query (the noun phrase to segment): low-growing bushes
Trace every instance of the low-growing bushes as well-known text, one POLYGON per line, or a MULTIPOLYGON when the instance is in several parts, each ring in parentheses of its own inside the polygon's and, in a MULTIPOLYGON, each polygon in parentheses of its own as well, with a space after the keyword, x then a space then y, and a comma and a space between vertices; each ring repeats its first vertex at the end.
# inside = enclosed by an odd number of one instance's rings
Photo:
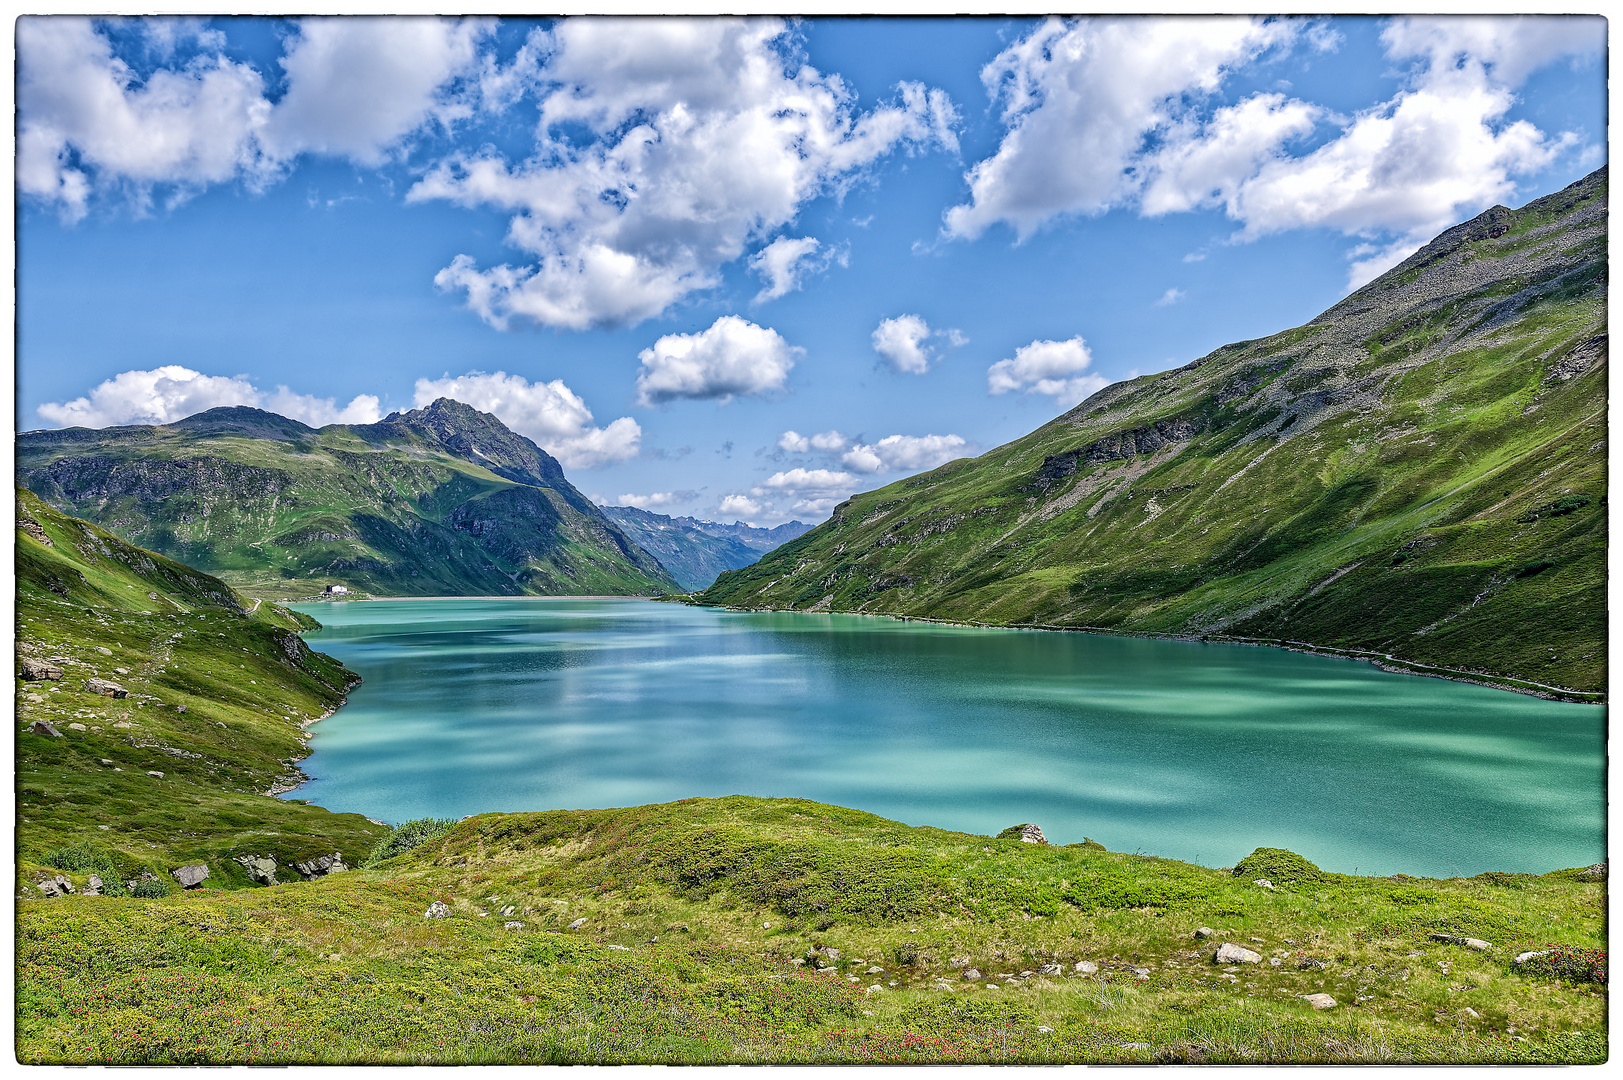
POLYGON ((1607 984, 1607 952, 1599 949, 1584 949, 1566 945, 1551 944, 1545 946, 1541 954, 1524 961, 1516 967, 1523 974, 1571 982, 1607 984))
POLYGON ((402 823, 376 845, 362 865, 370 869, 386 860, 420 845, 444 836, 458 823, 454 820, 448 819, 421 818, 402 823))

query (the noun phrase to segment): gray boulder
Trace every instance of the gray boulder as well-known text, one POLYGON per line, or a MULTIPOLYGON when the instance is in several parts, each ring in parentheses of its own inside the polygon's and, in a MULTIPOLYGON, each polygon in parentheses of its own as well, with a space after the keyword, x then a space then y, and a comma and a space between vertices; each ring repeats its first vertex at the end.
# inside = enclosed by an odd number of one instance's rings
POLYGON ((1028 823, 1021 826, 1020 838, 1022 842, 1037 844, 1048 844, 1039 825, 1028 823))
POLYGON ((1097 973, 1099 969, 1097 965, 1093 962, 1084 960, 1075 964, 1073 970, 1077 973, 1087 975, 1091 975, 1097 973))
POLYGON ((54 681, 61 681, 64 676, 64 671, 60 666, 38 659, 24 657, 21 661, 21 677, 26 680, 33 681, 49 680, 54 681))
POLYGON ((1063 969, 1060 964, 1045 964, 1039 968, 1037 974, 1045 976, 1052 976, 1061 974, 1063 969))
POLYGON ((1550 950, 1535 950, 1521 953, 1516 956, 1512 961, 1512 968, 1519 968, 1531 961, 1546 956, 1550 954, 1550 950))
POLYGON ((442 919, 450 917, 452 912, 449 906, 444 902, 440 900, 434 900, 425 911, 423 918, 442 919))
POLYGON ((1317 993, 1309 995, 1303 995, 1301 999, 1308 1003, 1316 1010, 1322 1010, 1336 1007, 1338 1003, 1331 995, 1324 993, 1317 993))
POLYGON ((569 924, 568 923, 567 929, 572 930, 576 930, 586 925, 588 921, 584 916, 575 920, 569 924))
POLYGON ((41 735, 54 738, 60 738, 64 737, 62 732, 46 721, 34 721, 28 729, 31 734, 41 735))
POLYGON ((966 981, 979 981, 982 977, 981 972, 975 968, 971 967, 966 969, 962 972, 961 978, 966 981))
POLYGON ((200 864, 180 867, 171 871, 172 875, 183 888, 190 889, 197 887, 210 876, 207 865, 200 864))
POLYGON ((37 883, 39 890, 48 898, 54 898, 62 895, 62 891, 53 880, 45 880, 37 883))
POLYGON ((104 883, 97 874, 89 876, 84 894, 88 896, 95 896, 99 895, 104 887, 104 883))
POLYGON ((1217 931, 1208 927, 1202 926, 1194 931, 1192 936, 1198 939, 1207 939, 1217 936, 1217 931))
POLYGON ((1433 933, 1429 935, 1431 939, 1441 942, 1471 948, 1478 951, 1487 951, 1491 949, 1491 944, 1484 940, 1443 933, 1433 933))
POLYGON ((1253 951, 1231 943, 1222 943, 1214 954, 1214 963, 1223 964, 1259 964, 1264 959, 1261 955, 1253 951))
POLYGON ((128 694, 127 689, 116 683, 99 678, 91 678, 86 680, 85 687, 90 692, 118 699, 126 698, 128 694))

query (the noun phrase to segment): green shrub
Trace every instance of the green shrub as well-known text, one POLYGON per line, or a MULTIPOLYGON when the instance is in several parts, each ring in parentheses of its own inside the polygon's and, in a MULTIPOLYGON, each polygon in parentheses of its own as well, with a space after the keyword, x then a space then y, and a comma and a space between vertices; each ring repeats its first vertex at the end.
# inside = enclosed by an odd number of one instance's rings
POLYGON ((44 863, 64 871, 97 875, 103 882, 101 892, 105 895, 116 896, 125 894, 124 877, 111 852, 87 841, 82 841, 46 852, 44 863))
POLYGON ((138 880, 131 891, 131 895, 138 898, 154 899, 167 897, 172 894, 173 890, 169 883, 161 877, 152 877, 138 880))
POLYGON ((1607 981, 1607 953, 1602 949, 1583 949, 1565 945, 1551 944, 1545 946, 1544 955, 1534 957, 1519 965, 1519 970, 1525 974, 1574 982, 1596 983, 1604 985, 1607 981))
POLYGON ((363 863, 363 868, 370 868, 420 845, 439 838, 449 833, 458 822, 451 819, 423 818, 405 822, 395 827, 392 832, 377 844, 363 863))
POLYGON ((1233 876, 1254 880, 1265 879, 1278 884, 1289 882, 1323 882, 1332 880, 1336 875, 1327 874, 1305 858, 1286 849, 1268 848, 1258 848, 1234 867, 1233 876))

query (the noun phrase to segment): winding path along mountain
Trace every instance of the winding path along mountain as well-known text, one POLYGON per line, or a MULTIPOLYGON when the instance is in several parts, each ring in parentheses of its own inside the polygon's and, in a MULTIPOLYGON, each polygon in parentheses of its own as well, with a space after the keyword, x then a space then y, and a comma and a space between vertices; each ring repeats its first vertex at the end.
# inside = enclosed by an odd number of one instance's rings
POLYGON ((1401 264, 1303 326, 1265 338, 1226 345, 1181 368, 1108 386, 1041 429, 975 459, 962 459, 844 502, 828 522, 746 568, 723 574, 700 601, 733 607, 866 612, 984 623, 1238 638, 1316 647, 1393 663, 1441 668, 1535 692, 1551 687, 1600 693, 1605 687, 1606 581, 1607 173, 1605 169, 1516 211, 1500 206, 1443 233, 1401 264))
POLYGON ((377 424, 313 428, 269 412, 243 407, 216 408, 168 425, 26 432, 18 437, 18 481, 55 506, 146 547, 221 577, 233 586, 281 596, 310 595, 329 583, 389 595, 656 595, 679 590, 668 572, 567 481, 557 460, 489 415, 444 397, 421 409, 391 415, 377 424))

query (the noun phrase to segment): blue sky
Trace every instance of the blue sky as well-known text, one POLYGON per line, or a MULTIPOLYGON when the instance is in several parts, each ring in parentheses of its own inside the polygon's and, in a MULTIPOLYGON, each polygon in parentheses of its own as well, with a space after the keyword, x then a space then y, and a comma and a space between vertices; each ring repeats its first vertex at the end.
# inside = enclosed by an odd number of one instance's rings
POLYGON ((1605 163, 1605 23, 1596 18, 1359 19, 814 19, 809 21, 131 20, 28 19, 18 24, 18 428, 165 422, 220 404, 253 404, 315 423, 365 421, 447 394, 494 413, 559 457, 574 484, 598 500, 753 524, 822 520, 840 498, 1023 435, 1111 381, 1182 364, 1222 344, 1301 324, 1447 226, 1499 202, 1517 206, 1605 163))

